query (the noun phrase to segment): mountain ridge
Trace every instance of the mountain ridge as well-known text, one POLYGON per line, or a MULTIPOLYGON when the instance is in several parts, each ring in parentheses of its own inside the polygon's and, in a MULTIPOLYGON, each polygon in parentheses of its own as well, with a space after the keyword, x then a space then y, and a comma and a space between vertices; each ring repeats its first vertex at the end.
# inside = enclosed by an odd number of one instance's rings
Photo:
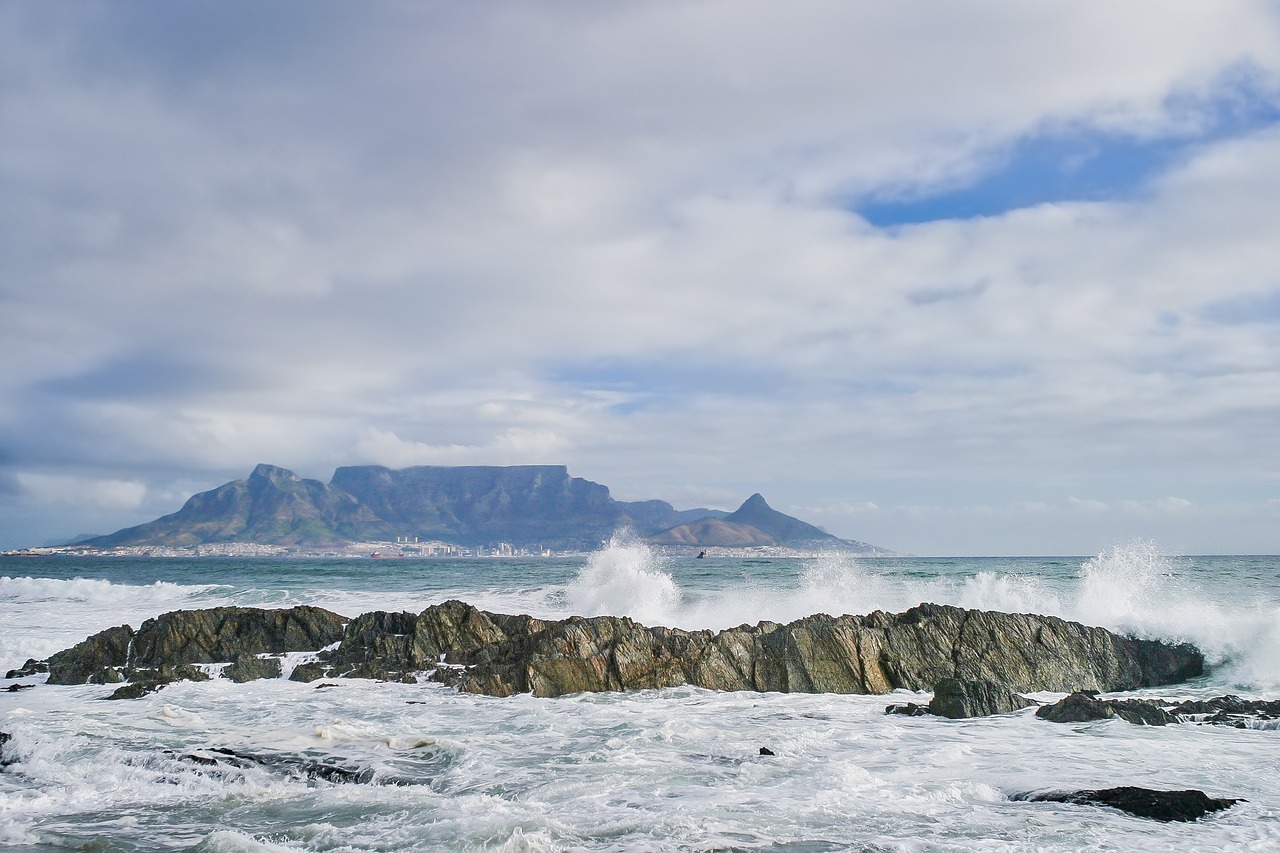
POLYGON ((733 513, 705 508, 678 510, 664 500, 617 501, 606 486, 570 475, 565 465, 487 466, 418 466, 396 469, 373 465, 338 467, 329 483, 301 478, 290 470, 262 462, 248 476, 191 496, 177 512, 80 543, 86 547, 168 546, 177 547, 227 543, 246 543, 313 549, 338 547, 356 542, 416 538, 465 546, 480 546, 500 542, 560 550, 593 550, 620 528, 627 528, 656 545, 725 546, 815 544, 884 553, 864 543, 842 540, 804 522, 773 510, 757 492, 733 513))

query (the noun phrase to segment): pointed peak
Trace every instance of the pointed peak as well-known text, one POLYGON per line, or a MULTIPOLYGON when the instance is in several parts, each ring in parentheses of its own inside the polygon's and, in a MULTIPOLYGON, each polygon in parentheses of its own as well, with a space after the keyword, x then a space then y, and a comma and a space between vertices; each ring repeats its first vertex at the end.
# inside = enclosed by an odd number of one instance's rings
POLYGON ((274 483, 297 480, 297 476, 290 470, 260 462, 255 468, 248 479, 252 481, 266 481, 274 483))
POLYGON ((750 509, 758 510, 761 509, 772 509, 767 503, 761 494, 757 492, 748 498, 739 508, 739 512, 750 509))

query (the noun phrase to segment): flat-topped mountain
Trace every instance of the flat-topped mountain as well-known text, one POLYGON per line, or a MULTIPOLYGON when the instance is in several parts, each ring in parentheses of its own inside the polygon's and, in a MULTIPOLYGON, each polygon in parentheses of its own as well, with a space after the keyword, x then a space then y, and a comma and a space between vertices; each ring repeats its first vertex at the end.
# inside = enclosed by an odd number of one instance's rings
POLYGON ((666 501, 616 501, 603 485, 569 475, 566 465, 416 467, 395 470, 379 466, 338 467, 330 483, 301 478, 287 469, 260 463, 248 477, 192 496, 180 510, 156 520, 80 543, 89 547, 184 546, 236 542, 324 549, 353 542, 415 538, 472 546, 505 542, 522 547, 539 546, 560 549, 592 549, 624 526, 657 544, 712 545, 814 545, 862 547, 873 553, 871 546, 847 542, 770 508, 760 495, 754 495, 734 513, 702 508, 679 511, 666 501))

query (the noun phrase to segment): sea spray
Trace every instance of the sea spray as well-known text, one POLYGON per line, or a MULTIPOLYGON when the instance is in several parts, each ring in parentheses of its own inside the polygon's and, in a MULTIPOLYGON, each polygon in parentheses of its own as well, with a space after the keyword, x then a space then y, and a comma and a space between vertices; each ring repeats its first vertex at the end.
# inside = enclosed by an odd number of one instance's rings
POLYGON ((659 558, 649 547, 626 532, 613 535, 607 547, 591 554, 582 570, 566 589, 566 599, 576 613, 587 616, 604 615, 626 616, 647 624, 670 624, 682 597, 680 589, 670 574, 661 567, 659 558))

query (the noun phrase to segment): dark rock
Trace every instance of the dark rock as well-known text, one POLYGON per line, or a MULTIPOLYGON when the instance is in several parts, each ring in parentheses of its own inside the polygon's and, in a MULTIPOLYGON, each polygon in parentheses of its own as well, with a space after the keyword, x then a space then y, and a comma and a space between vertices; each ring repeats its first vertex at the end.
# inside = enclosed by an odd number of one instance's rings
POLYGON ((17 692, 22 690, 34 688, 35 684, 12 684, 3 689, 7 692, 17 692))
POLYGON ((1280 728, 1280 700, 1244 700, 1237 696, 1229 695, 1206 700, 1191 700, 1178 703, 1172 707, 1171 713, 1181 719, 1207 724, 1232 726, 1239 728, 1260 728, 1273 729, 1280 728))
POLYGON ((1140 699, 1110 700, 1098 699, 1095 693, 1078 691, 1053 704, 1042 707, 1036 713, 1038 717, 1052 722, 1065 723, 1083 722, 1108 719, 1118 717, 1134 724, 1162 726, 1180 721, 1177 716, 1167 711, 1159 703, 1140 699))
POLYGON ((100 631, 73 647, 55 654, 48 659, 49 683, 67 685, 89 683, 97 678, 96 683, 107 683, 105 671, 127 666, 130 649, 134 634, 130 626, 124 625, 100 631))
POLYGON ((928 712, 934 715, 955 719, 978 717, 1006 713, 1032 706, 1037 703, 1015 693, 1005 685, 989 681, 948 678, 937 683, 934 688, 934 695, 928 706, 928 712))
POLYGON ((777 755, 773 751, 766 747, 759 747, 759 755, 764 756, 773 756, 777 755))
POLYGON ((299 682, 311 682, 325 677, 329 674, 330 668, 328 664, 317 661, 301 664, 295 667, 289 676, 289 680, 299 682))
POLYGON ((257 766, 286 771, 291 776, 340 784, 380 784, 403 785, 420 784, 419 780, 380 774, 371 768, 346 766, 330 760, 312 758, 305 755, 285 753, 254 753, 219 747, 188 753, 167 753, 175 758, 208 767, 228 767, 240 769, 257 766))
MULTIPOLYGON (((1176 681, 1203 670, 1203 657, 1194 647, 1130 639, 1054 617, 993 613, 925 603, 900 614, 873 613, 865 616, 814 615, 785 625, 767 622, 715 632, 646 627, 624 617, 573 618, 549 622, 530 617, 487 613, 457 600, 412 613, 373 612, 348 623, 329 611, 306 607, 275 611, 236 607, 174 612, 147 621, 135 634, 127 626, 103 632, 49 659, 51 683, 105 682, 157 667, 244 660, 248 656, 318 649, 342 641, 334 651, 321 653, 321 661, 296 667, 290 678, 301 681, 340 676, 409 681, 419 672, 468 692, 502 696, 525 692, 547 697, 579 692, 659 688, 687 684, 711 689, 792 692, 883 693, 896 689, 921 690, 949 679, 997 684, 1003 692, 1083 688, 1125 690, 1176 681)), ((974 696, 975 707, 1005 707, 1013 700, 992 695, 974 696)))
POLYGON ((897 703, 886 706, 885 713, 909 716, 921 716, 928 715, 929 711, 927 706, 923 706, 913 702, 906 703, 897 703))
POLYGON ((180 666, 161 666, 156 668, 132 670, 128 672, 129 682, 115 690, 107 699, 114 700, 140 698, 178 681, 188 680, 193 681, 206 681, 210 678, 208 674, 193 665, 188 664, 180 666))
POLYGON ((5 678, 12 679, 30 677, 37 674, 46 673, 49 671, 47 662, 28 659, 22 667, 7 671, 5 678))
POLYGON ((317 650, 341 641, 346 618, 311 605, 282 610, 234 607, 176 611, 148 620, 135 632, 127 625, 108 629, 48 658, 49 684, 116 683, 125 679, 129 672, 204 663, 232 662, 264 654, 317 650))
POLYGON ((296 651, 313 651, 341 641, 347 619, 323 608, 299 606, 294 608, 273 610, 237 607, 222 607, 203 610, 174 611, 144 622, 137 632, 129 662, 131 666, 177 665, 191 663, 216 663, 234 661, 244 655, 275 654, 296 651))
POLYGON ((0 731, 0 768, 8 767, 11 764, 16 763, 16 759, 10 756, 8 745, 13 736, 6 732, 0 731))
POLYGON ((241 655, 229 666, 223 669, 222 675, 234 682, 239 683, 260 679, 279 678, 282 673, 281 662, 279 658, 271 657, 262 658, 250 655, 241 655))
POLYGON ((1084 722, 1114 718, 1117 714, 1111 704, 1097 698, 1094 692, 1076 691, 1055 703, 1041 707, 1036 712, 1037 717, 1053 722, 1064 723, 1084 722))
POLYGON ((1184 822, 1196 820, 1209 813, 1227 809, 1243 799, 1211 798, 1199 790, 1162 791, 1137 787, 1117 787, 1108 789, 1065 792, 1045 792, 1014 795, 1011 799, 1035 802, 1052 802, 1112 807, 1140 817, 1167 822, 1177 821, 1184 822))

